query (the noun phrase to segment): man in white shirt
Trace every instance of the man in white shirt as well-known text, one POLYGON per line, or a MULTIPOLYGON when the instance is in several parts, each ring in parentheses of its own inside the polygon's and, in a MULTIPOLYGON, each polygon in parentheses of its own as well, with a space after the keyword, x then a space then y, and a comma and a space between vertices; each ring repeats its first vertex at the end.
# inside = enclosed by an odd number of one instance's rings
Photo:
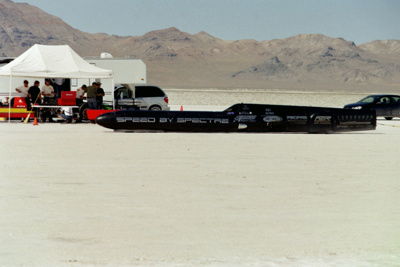
POLYGON ((86 90, 87 86, 85 84, 80 87, 82 88, 78 88, 76 91, 76 105, 79 106, 82 104, 83 104, 83 99, 86 92, 86 90))
MULTIPOLYGON (((18 87, 15 89, 18 93, 18 96, 16 97, 20 97, 24 98, 26 103, 27 103, 28 93, 29 88, 29 84, 28 80, 24 80, 24 84, 23 85, 18 87)), ((14 98, 12 98, 11 101, 11 106, 14 106, 14 98)))
POLYGON ((45 80, 45 85, 43 85, 41 91, 44 98, 44 102, 45 104, 49 104, 50 101, 54 99, 55 94, 53 86, 50 85, 50 80, 46 79, 45 80))
POLYGON ((15 89, 18 93, 19 95, 17 96, 25 98, 28 97, 29 83, 27 80, 24 80, 24 84, 23 85, 18 87, 15 89))

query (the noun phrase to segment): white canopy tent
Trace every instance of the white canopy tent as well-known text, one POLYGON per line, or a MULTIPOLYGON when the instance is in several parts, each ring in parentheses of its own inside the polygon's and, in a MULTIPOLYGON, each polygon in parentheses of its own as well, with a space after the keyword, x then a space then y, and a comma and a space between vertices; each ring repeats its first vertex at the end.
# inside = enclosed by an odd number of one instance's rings
POLYGON ((102 69, 92 65, 83 59, 67 45, 59 45, 55 46, 47 45, 40 45, 36 44, 29 49, 14 60, 0 69, 0 75, 7 76, 30 77, 59 78, 104 78, 109 79, 113 78, 113 72, 110 70, 102 69))
MULTIPOLYGON (((99 68, 89 63, 83 59, 67 45, 40 45, 36 44, 29 49, 14 60, 8 64, 0 68, 0 76, 10 76, 10 86, 9 90, 10 98, 11 100, 11 85, 12 77, 24 77, 47 78, 68 78, 109 79, 113 79, 113 71, 99 68)), ((9 108, 9 113, 11 112, 11 108, 9 108)))

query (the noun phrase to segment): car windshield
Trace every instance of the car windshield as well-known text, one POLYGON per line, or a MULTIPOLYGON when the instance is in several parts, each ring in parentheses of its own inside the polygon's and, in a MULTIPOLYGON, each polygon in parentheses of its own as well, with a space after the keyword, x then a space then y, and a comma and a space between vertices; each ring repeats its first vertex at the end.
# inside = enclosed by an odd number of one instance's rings
POLYGON ((371 103, 376 102, 374 101, 380 97, 378 96, 368 96, 364 98, 357 102, 360 103, 371 103))

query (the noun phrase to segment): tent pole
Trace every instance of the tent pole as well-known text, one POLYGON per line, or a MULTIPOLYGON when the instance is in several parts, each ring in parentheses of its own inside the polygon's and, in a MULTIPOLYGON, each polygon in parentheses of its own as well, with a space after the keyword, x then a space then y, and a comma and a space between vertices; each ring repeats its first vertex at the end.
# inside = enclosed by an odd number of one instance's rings
POLYGON ((10 75, 9 91, 9 99, 8 103, 9 107, 9 112, 8 116, 9 114, 8 120, 9 124, 11 121, 11 95, 12 79, 12 75, 10 75))
POLYGON ((113 77, 111 84, 112 88, 111 89, 112 102, 113 110, 115 110, 115 105, 114 92, 115 83, 114 85, 114 79, 113 77))

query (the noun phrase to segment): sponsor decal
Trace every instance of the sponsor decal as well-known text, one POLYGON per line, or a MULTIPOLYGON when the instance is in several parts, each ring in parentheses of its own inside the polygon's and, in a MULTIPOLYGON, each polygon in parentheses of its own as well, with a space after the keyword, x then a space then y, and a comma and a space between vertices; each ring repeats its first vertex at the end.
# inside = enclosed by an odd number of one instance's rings
POLYGON ((287 119, 291 121, 295 121, 306 120, 309 118, 306 116, 287 116, 287 119))
POLYGON ((256 120, 256 115, 239 115, 234 118, 234 122, 255 122, 256 120))
POLYGON ((273 115, 267 115, 269 116, 264 116, 263 119, 263 121, 268 123, 272 122, 276 122, 283 121, 283 118, 279 116, 273 115))
POLYGON ((289 123, 294 124, 306 124, 308 119, 308 117, 306 116, 287 116, 287 119, 289 123))
POLYGON ((316 116, 314 120, 314 124, 331 124, 331 116, 316 116))

